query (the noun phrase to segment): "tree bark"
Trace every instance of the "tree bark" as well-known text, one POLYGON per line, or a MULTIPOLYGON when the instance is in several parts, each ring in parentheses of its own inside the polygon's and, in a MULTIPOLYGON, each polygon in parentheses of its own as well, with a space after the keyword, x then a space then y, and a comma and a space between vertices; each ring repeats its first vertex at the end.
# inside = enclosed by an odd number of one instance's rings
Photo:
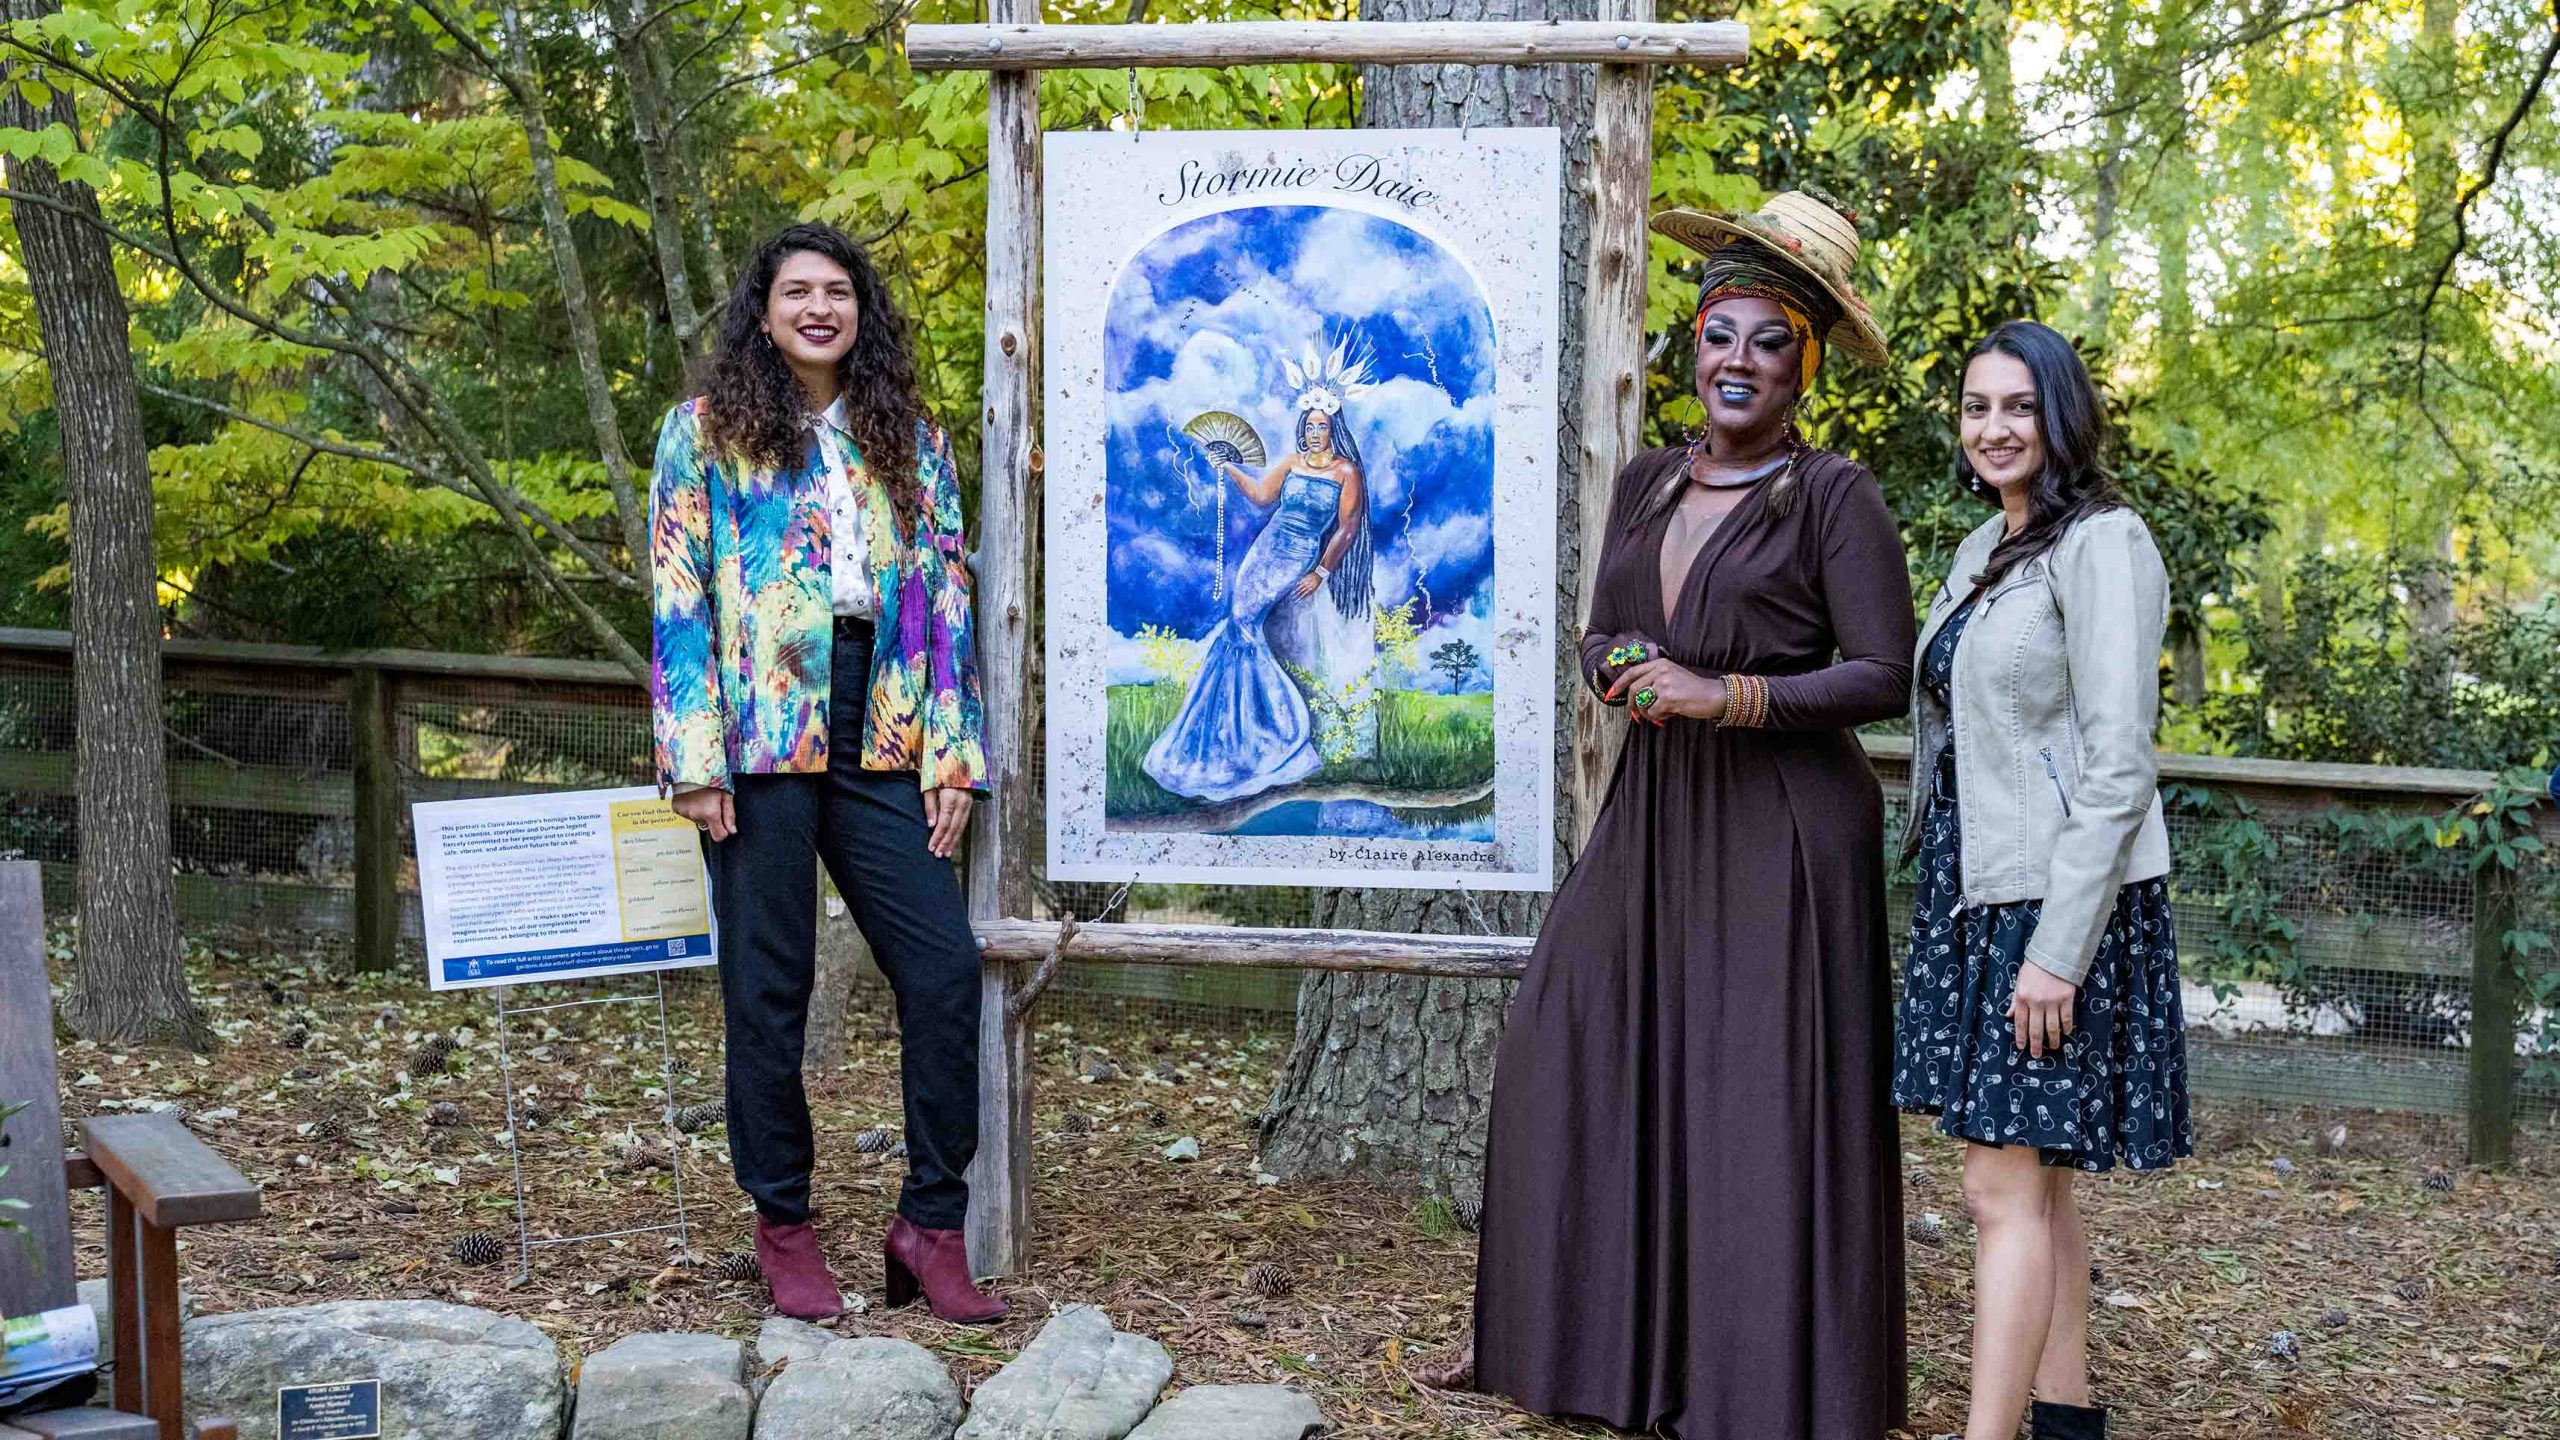
POLYGON ((847 1063, 849 1055, 849 1026, 851 1005, 861 976, 871 957, 861 932, 830 885, 823 894, 816 923, 818 936, 814 981, 810 999, 802 1073, 812 1080, 847 1063))
MULTIPOLYGON (((2454 631, 2456 619, 2453 571, 2455 557, 2454 506, 2448 502, 2428 538, 2429 564, 2413 572, 2408 582, 2410 619, 2415 637, 2431 643, 2424 653, 2427 670, 2437 689, 2449 688, 2454 674, 2450 654, 2443 643, 2454 631)), ((2406 115, 2416 153, 2413 169, 2420 256, 2440 253, 2437 233, 2451 229, 2460 179, 2460 162, 2454 125, 2440 115, 2406 115)), ((2456 0, 2425 0, 2421 7, 2420 52, 2430 83, 2450 78, 2455 64, 2456 0)), ((2421 373, 2416 382, 2422 397, 2427 378, 2421 373)))
MULTIPOLYGON (((70 518, 70 611, 76 715, 78 968, 62 1012, 80 1034, 101 1041, 173 1040, 192 1049, 209 1048, 212 1036, 187 990, 173 891, 151 476, 128 339, 128 313, 117 285, 110 243, 85 220, 99 218, 95 193, 40 160, 9 160, 9 186, 66 205, 78 215, 31 203, 11 206, 53 387, 70 518)), ((56 88, 40 112, 21 89, 22 67, 0 66, 0 126, 77 125, 72 96, 56 88)), ((0 21, 40 18, 56 9, 55 0, 0 0, 0 21)))
POLYGON ((636 0, 608 0, 608 20, 615 37, 617 62, 632 111, 634 133, 651 214, 651 238, 664 289, 668 316, 680 362, 691 359, 703 323, 694 303, 684 252, 680 199, 676 191, 670 151, 672 113, 647 46, 647 33, 641 29, 644 15, 636 0))
MULTIPOLYGON (((1302 982, 1294 1041, 1261 1127, 1262 1167, 1276 1175, 1343 1174, 1480 1196, 1494 1056, 1513 983, 1318 973, 1302 982)), ((1558 492, 1566 498, 1577 494, 1585 275, 1581 263, 1591 215, 1590 126, 1596 70, 1589 66, 1503 67, 1363 67, 1360 123, 1365 128, 1520 125, 1560 127, 1564 162, 1560 283, 1558 492)), ((1548 907, 1544 894, 1333 890, 1317 897, 1316 925, 1406 933, 1534 933, 1548 907)), ((1577 513, 1559 520, 1555 623, 1559 708, 1554 761, 1559 778, 1573 774, 1574 637, 1579 619, 1582 527, 1577 513)), ((1590 0, 1364 0, 1360 18, 1374 21, 1595 19, 1590 0)), ((1557 787, 1560 874, 1571 788, 1557 787)))
POLYGON ((649 554, 645 516, 636 497, 631 464, 615 411, 594 320, 594 310, 557 176, 553 149, 520 7, 511 3, 500 7, 503 32, 502 78, 515 103, 524 130, 545 229, 554 260, 573 351, 577 359, 587 411, 617 512, 629 564, 645 572, 649 554))
POLYGON ((2125 38, 2129 6, 2117 4, 2109 6, 2099 42, 2100 67, 2106 78, 2105 102, 2109 111, 2102 124, 2099 156, 2095 171, 2091 227, 2091 258, 2084 331, 2102 349, 2109 340, 2116 294, 2116 243, 2121 220, 2122 180, 2130 119, 2125 38))

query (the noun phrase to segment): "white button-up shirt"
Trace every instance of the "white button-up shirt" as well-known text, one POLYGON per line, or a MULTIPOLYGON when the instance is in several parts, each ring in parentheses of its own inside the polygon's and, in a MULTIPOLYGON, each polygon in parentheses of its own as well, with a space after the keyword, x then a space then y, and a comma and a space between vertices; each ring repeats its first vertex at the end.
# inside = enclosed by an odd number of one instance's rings
POLYGON ((862 490, 852 483, 847 399, 840 393, 824 412, 811 418, 824 467, 831 525, 831 575, 833 614, 869 619, 874 617, 875 601, 869 572, 866 518, 862 490))

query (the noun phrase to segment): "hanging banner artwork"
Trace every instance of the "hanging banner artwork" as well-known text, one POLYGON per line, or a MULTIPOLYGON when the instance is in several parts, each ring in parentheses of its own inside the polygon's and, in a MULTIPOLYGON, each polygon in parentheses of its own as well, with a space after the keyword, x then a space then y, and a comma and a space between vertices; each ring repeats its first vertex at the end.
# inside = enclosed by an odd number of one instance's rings
POLYGON ((1046 142, 1044 278, 1048 874, 1053 880, 1545 890, 1552 859, 1559 144, 1553 129, 1471 130, 1052 134, 1046 142))

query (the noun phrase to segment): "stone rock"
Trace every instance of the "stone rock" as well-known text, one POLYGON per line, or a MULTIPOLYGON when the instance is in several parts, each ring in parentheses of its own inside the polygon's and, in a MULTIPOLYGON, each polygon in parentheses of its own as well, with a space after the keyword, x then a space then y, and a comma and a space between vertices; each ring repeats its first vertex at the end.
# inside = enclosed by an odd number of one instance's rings
POLYGON ((808 1322, 785 1316, 775 1316, 764 1320, 754 1343, 753 1364, 748 1383, 759 1401, 767 1386, 787 1365, 814 1355, 843 1338, 835 1333, 808 1322))
POLYGON ((1173 1371, 1171 1358, 1156 1340, 1115 1331, 1105 1313, 1093 1306, 1070 1306, 1056 1314, 1018 1356, 979 1388, 957 1440, 1122 1440, 1146 1415, 1173 1371))
POLYGON ((1323 1412, 1312 1399, 1288 1387, 1276 1385, 1243 1385, 1239 1386, 1197 1386, 1181 1391, 1156 1408, 1127 1440, 1309 1440, 1329 1430, 1323 1412))
POLYGON ((949 1440, 963 1412, 960 1394, 943 1365, 921 1347, 906 1341, 874 1337, 838 1339, 792 1359, 769 1383, 758 1406, 753 1433, 756 1440, 949 1440))
MULTIPOLYGON (((76 1299, 93 1311, 98 1329, 100 1346, 98 1365, 103 1371, 113 1362, 114 1329, 108 1279, 102 1277, 78 1282, 76 1299)), ((182 1287, 179 1294, 179 1309, 182 1322, 193 1318, 195 1311, 192 1290, 182 1287)))
POLYGON ((381 1440, 558 1440, 563 1430, 564 1390, 555 1344, 529 1323, 472 1307, 433 1301, 352 1301, 205 1316, 184 1326, 181 1355, 188 1412, 237 1420, 241 1440, 276 1440, 276 1392, 280 1386, 363 1379, 381 1380, 381 1440))
POLYGON ((745 1345, 737 1340, 702 1334, 641 1334, 626 1338, 585 1359, 579 1370, 570 1440, 749 1440, 754 1402, 744 1381, 745 1345))

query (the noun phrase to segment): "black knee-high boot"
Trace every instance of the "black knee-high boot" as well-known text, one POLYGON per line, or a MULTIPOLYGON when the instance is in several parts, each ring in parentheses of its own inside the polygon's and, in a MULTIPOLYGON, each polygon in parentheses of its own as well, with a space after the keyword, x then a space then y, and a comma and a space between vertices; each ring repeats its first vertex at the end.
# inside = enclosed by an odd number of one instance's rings
POLYGON ((2105 1440, 2108 1413, 2104 1407, 2067 1405, 2032 1400, 2030 1411, 2032 1440, 2105 1440))

